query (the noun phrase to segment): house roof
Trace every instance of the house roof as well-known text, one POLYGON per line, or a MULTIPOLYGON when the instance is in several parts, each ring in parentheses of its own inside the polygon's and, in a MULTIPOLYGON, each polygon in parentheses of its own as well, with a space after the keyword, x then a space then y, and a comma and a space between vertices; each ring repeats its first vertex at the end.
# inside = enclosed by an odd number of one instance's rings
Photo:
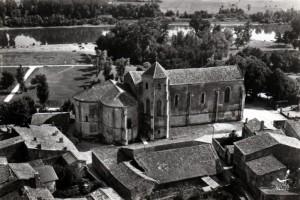
POLYGON ((171 182, 204 176, 217 174, 217 169, 216 162, 217 158, 216 153, 210 144, 196 145, 198 146, 186 147, 177 149, 173 149, 148 153, 143 154, 135 158, 136 162, 145 170, 145 174, 150 177, 156 180, 160 183, 166 183, 171 182))
POLYGON ((182 69, 164 70, 159 64, 155 64, 144 72, 141 71, 137 72, 129 72, 129 74, 136 85, 142 81, 141 76, 147 75, 152 76, 155 78, 164 78, 168 77, 170 81, 170 85, 182 85, 191 84, 204 83, 215 82, 226 81, 243 80, 243 77, 238 67, 239 66, 221 66, 205 68, 194 68, 182 69))
POLYGON ((146 180, 153 183, 153 185, 156 181, 147 176, 140 171, 138 170, 134 167, 128 162, 128 158, 123 154, 119 147, 114 146, 110 145, 111 146, 104 146, 92 150, 93 154, 101 161, 114 177, 123 185, 128 189, 132 189, 141 183, 141 182, 146 180))
POLYGON ((122 200, 122 198, 111 188, 99 188, 99 189, 93 192, 88 195, 89 199, 94 200, 122 200))
POLYGON ((298 136, 299 138, 300 136, 300 122, 295 120, 287 120, 286 123, 290 125, 293 129, 294 131, 298 136))
POLYGON ((36 160, 28 162, 33 168, 37 167, 44 166, 44 164, 42 160, 41 159, 37 159, 39 160, 36 160))
POLYGON ((10 163, 8 164, 13 173, 14 173, 19 180, 28 180, 35 177, 34 176, 34 175, 36 172, 29 163, 10 163))
POLYGON ((106 81, 106 82, 95 85, 91 88, 83 91, 75 95, 74 94, 74 99, 79 101, 94 102, 102 102, 104 105, 114 107, 128 107, 133 106, 138 104, 138 102, 136 98, 130 93, 127 91, 131 91, 126 86, 126 85, 118 83, 117 82, 112 80, 111 80, 106 81))
POLYGON ((74 145, 69 139, 54 126, 50 125, 43 124, 42 126, 29 125, 29 129, 28 127, 14 127, 13 129, 25 140, 25 144, 28 149, 37 149, 37 145, 41 143, 41 150, 62 151, 66 147, 68 151, 71 151, 78 152, 77 148, 74 145), (59 142, 60 138, 63 138, 63 142, 59 142))
POLYGON ((63 160, 68 164, 66 165, 71 165, 75 162, 79 160, 77 156, 73 153, 72 152, 68 152, 62 155, 63 160))
POLYGON ((157 61, 156 63, 147 69, 143 74, 143 76, 149 76, 154 79, 167 78, 168 78, 168 76, 166 71, 157 61))
POLYGON ((215 82, 228 81, 239 80, 243 80, 243 77, 238 67, 239 66, 216 66, 218 67, 200 68, 178 69, 171 70, 167 70, 168 76, 170 81, 170 85, 180 85, 189 84, 204 83, 215 82))
POLYGON ((10 138, 5 140, 0 141, 0 149, 3 149, 17 144, 25 142, 24 141, 24 140, 21 136, 17 136, 17 137, 10 138))
POLYGON ((244 155, 248 155, 276 145, 281 145, 288 146, 294 148, 300 149, 300 141, 295 138, 283 135, 271 133, 261 133, 263 134, 253 136, 236 142, 234 144, 244 155))
POLYGON ((52 182, 58 180, 57 174, 55 172, 53 167, 48 165, 43 165, 45 166, 41 166, 34 169, 39 173, 39 174, 42 182, 45 183, 52 182))
POLYGON ((137 85, 142 82, 142 79, 141 75, 145 72, 143 71, 129 71, 128 74, 131 78, 134 84, 137 85))
POLYGON ((71 115, 67 112, 54 112, 52 113, 36 113, 32 115, 31 124, 34 125, 51 124, 52 124, 53 121, 56 124, 55 122, 60 121, 62 121, 62 118, 69 118, 70 116, 71 115))
MULTIPOLYGON (((256 131, 259 131, 260 129, 261 123, 258 119, 254 118, 254 119, 249 120, 245 126, 246 127, 253 133, 256 131)), ((265 125, 264 128, 266 128, 265 125)))
POLYGON ((9 167, 6 165, 0 165, 0 185, 8 181, 9 181, 10 171, 9 172, 9 167))
POLYGON ((286 167, 272 155, 268 155, 270 156, 267 156, 253 160, 246 162, 246 164, 255 174, 259 176, 267 174, 273 172, 283 169, 286 169, 286 167))
POLYGON ((24 192, 26 196, 27 196, 29 200, 37 200, 41 199, 46 200, 54 200, 54 198, 51 193, 47 188, 33 188, 26 186, 24 186, 24 192))

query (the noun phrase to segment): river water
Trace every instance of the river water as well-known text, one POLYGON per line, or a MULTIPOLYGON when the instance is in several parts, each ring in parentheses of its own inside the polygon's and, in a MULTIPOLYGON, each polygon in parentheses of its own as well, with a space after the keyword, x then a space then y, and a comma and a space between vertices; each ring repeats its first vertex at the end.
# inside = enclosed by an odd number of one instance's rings
MULTIPOLYGON (((101 34, 105 34, 109 31, 109 27, 56 27, 54 28, 35 28, 13 29, 4 29, 0 30, 0 47, 11 46, 21 47, 25 47, 35 45, 60 44, 86 43, 94 43, 101 34)), ((278 27, 274 28, 257 27, 252 29, 252 40, 265 41, 270 41, 274 40, 275 32, 278 27)), ((192 31, 192 28, 185 26, 174 26, 170 27, 169 34, 170 36, 175 34, 180 31, 182 31, 185 33, 192 31)), ((286 30, 286 28, 280 28, 280 30, 286 30)), ((233 27, 226 27, 231 29, 233 27)))

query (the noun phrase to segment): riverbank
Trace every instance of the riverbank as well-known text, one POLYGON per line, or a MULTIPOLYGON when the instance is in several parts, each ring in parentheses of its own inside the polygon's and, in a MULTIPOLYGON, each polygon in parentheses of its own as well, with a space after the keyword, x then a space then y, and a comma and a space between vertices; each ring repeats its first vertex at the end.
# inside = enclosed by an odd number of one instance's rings
POLYGON ((38 29, 49 29, 66 28, 78 28, 82 27, 87 28, 108 28, 108 29, 115 26, 115 25, 104 24, 96 25, 87 24, 83 25, 79 25, 65 26, 48 26, 42 27, 44 26, 28 27, 0 27, 0 30, 15 30, 38 29))

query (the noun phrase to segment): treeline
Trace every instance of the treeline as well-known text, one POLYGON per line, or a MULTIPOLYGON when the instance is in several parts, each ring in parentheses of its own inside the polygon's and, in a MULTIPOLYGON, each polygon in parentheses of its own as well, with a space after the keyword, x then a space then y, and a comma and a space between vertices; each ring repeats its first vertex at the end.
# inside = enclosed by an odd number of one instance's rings
POLYGON ((141 19, 137 23, 131 24, 124 22, 117 23, 115 27, 113 27, 107 35, 103 35, 99 37, 96 43, 99 50, 108 50, 108 55, 113 57, 113 59, 126 58, 130 58, 131 63, 136 64, 142 64, 145 62, 152 62, 159 61, 166 69, 179 68, 203 67, 209 64, 210 60, 215 59, 220 59, 228 54, 228 50, 231 43, 232 33, 226 31, 222 31, 219 26, 213 28, 209 21, 194 16, 190 25, 195 29, 195 33, 192 32, 185 35, 181 32, 171 38, 168 37, 168 22, 165 20, 151 19, 147 18, 141 19))
POLYGON ((240 20, 245 20, 249 18, 247 14, 245 14, 244 10, 240 8, 237 7, 233 8, 234 7, 230 8, 226 8, 228 9, 221 7, 218 13, 218 14, 215 15, 215 18, 219 19, 217 20, 223 21, 227 18, 232 18, 230 19, 234 18, 240 20))
POLYGON ((0 1, 0 26, 48 26, 71 25, 93 24, 95 25, 102 24, 115 24, 118 20, 115 19, 136 19, 146 17, 154 18, 162 15, 158 4, 147 4, 142 5, 124 4, 117 5, 109 4, 104 0, 22 0, 20 5, 18 7, 14 0, 7 0, 4 2, 0 1))
POLYGON ((247 47, 235 55, 231 55, 225 64, 237 64, 240 68, 244 74, 244 81, 247 94, 251 95, 252 97, 256 97, 260 93, 265 93, 269 96, 272 96, 274 100, 290 100, 290 102, 297 101, 298 87, 295 81, 287 76, 285 72, 289 72, 300 73, 300 65, 299 52, 295 52, 291 53, 290 51, 282 52, 264 52, 258 48, 247 47))
POLYGON ((300 12, 293 9, 290 9, 286 11, 280 10, 282 11, 272 11, 268 10, 265 12, 259 12, 252 14, 249 15, 250 18, 252 22, 267 23, 288 23, 299 17, 300 17, 300 12))

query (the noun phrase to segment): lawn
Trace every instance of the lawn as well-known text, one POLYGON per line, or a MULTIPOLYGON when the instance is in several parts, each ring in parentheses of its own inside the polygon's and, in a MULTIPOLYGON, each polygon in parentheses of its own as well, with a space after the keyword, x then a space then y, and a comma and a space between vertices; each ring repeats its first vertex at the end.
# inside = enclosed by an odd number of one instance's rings
MULTIPOLYGON (((93 67, 89 66, 60 66, 58 67, 49 67, 37 68, 29 77, 26 82, 26 84, 29 84, 31 79, 37 74, 42 74, 46 75, 50 93, 49 97, 48 106, 51 107, 60 107, 65 100, 72 99, 73 95, 78 92, 83 90, 84 88, 88 88, 95 77, 95 71, 93 67)), ((36 93, 36 89, 30 89, 25 93, 16 95, 13 99, 19 98, 26 95, 30 96, 37 101, 36 93)), ((135 70, 135 67, 130 67, 125 71, 131 70, 135 70)), ((104 78, 101 74, 100 77, 101 82, 104 82, 104 78)), ((112 72, 115 73, 115 71, 113 68, 112 72)))
MULTIPOLYGON (((17 84, 17 82, 15 79, 15 83, 13 85, 6 89, 1 88, 1 85, 0 88, 0 102, 3 102, 4 100, 11 91, 17 84)), ((5 72, 10 72, 11 74, 15 76, 17 71, 17 68, 15 67, 0 67, 0 81, 2 77, 2 72, 7 71, 5 72)), ((25 67, 23 67, 25 74, 29 68, 25 67)))
POLYGON ((90 64, 91 61, 87 55, 83 53, 77 52, 4 52, 2 53, 1 54, 2 60, 1 65, 5 66, 20 65, 18 64, 27 65, 54 65, 75 64, 90 64))

